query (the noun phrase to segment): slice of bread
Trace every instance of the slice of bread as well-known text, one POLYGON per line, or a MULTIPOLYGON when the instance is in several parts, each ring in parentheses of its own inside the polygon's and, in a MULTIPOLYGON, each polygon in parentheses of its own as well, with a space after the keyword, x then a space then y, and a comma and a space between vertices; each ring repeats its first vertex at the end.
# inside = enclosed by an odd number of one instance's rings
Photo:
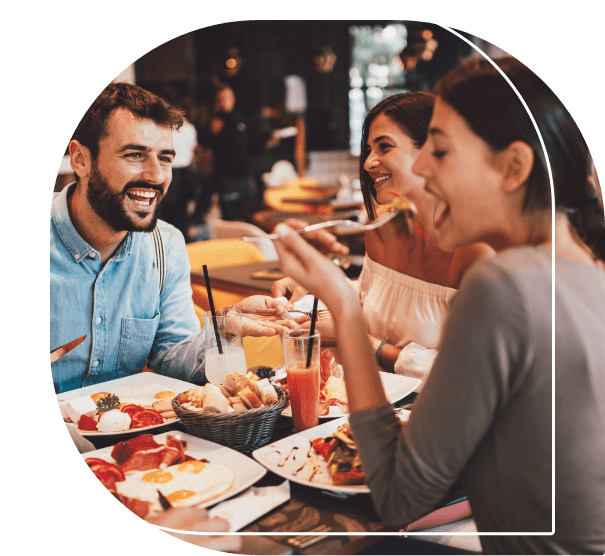
POLYGON ((257 408, 262 406, 262 402, 250 388, 245 388, 239 392, 238 395, 242 401, 247 407, 251 409, 253 408, 257 408))

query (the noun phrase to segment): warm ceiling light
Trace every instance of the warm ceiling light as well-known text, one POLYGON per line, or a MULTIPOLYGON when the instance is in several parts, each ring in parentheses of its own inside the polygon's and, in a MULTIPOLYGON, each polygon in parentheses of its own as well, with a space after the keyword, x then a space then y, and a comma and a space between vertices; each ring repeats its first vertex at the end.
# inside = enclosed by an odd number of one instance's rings
POLYGON ((226 61, 226 65, 229 69, 233 69, 237 65, 237 61, 233 58, 231 58, 226 61))

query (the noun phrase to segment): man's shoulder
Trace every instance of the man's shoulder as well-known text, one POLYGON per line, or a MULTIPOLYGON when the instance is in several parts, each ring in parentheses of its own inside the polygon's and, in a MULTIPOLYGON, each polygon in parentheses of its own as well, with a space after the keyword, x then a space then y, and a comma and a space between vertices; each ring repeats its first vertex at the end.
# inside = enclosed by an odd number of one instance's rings
MULTIPOLYGON (((182 232, 172 225, 162 220, 157 220, 157 228, 159 229, 164 247, 165 250, 180 249, 185 249, 185 240, 182 232)), ((146 241, 153 243, 152 233, 145 233, 146 241)))

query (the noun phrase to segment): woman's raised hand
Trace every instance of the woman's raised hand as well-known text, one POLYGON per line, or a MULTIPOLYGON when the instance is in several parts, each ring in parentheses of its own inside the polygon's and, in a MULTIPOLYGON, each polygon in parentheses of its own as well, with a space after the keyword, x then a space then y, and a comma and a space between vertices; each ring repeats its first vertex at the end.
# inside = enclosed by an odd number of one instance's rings
POLYGON ((277 225, 275 231, 280 237, 275 242, 275 247, 280 259, 282 272, 293 279, 313 295, 321 299, 332 312, 338 311, 342 303, 346 303, 357 298, 343 271, 329 259, 320 253, 286 225, 277 225))

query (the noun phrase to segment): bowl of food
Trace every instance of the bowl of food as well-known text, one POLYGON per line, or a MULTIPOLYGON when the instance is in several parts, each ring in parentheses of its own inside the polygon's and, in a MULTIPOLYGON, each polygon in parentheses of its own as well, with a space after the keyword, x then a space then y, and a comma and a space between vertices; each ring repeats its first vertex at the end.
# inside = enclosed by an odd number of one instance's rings
POLYGON ((189 433, 195 436, 209 440, 241 452, 250 452, 270 442, 279 416, 288 403, 289 397, 285 389, 273 386, 267 377, 263 379, 251 372, 244 376, 236 371, 225 376, 222 385, 207 384, 203 386, 197 386, 176 396, 172 401, 173 409, 189 433))

